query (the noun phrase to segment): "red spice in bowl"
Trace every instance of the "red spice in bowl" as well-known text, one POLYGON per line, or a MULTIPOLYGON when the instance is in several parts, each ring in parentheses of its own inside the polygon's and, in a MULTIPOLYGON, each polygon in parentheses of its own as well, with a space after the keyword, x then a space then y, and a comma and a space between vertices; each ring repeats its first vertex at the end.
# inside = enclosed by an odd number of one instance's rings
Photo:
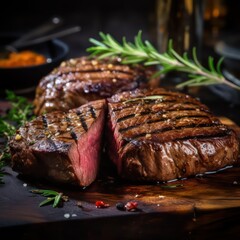
POLYGON ((47 62, 47 60, 45 56, 36 52, 29 50, 25 50, 23 51, 10 53, 8 57, 3 59, 0 59, 0 67, 6 68, 17 67, 21 67, 37 65, 42 64, 47 62))

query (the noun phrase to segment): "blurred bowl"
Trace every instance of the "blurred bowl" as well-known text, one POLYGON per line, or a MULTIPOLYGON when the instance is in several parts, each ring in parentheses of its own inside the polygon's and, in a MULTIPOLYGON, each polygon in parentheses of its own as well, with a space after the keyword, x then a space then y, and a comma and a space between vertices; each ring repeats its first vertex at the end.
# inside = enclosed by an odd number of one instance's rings
MULTIPOLYGON (((214 49, 219 58, 224 57, 222 68, 222 72, 225 78, 229 81, 240 87, 240 35, 234 35, 230 34, 226 37, 223 37, 220 41, 216 43, 214 49)), ((217 85, 209 86, 210 89, 215 93, 220 96, 227 101, 233 104, 239 105, 240 103, 240 91, 226 85, 221 84, 223 85, 217 85)))
MULTIPOLYGON (((24 50, 29 50, 41 54, 45 56, 48 62, 38 65, 19 67, 7 67, 9 68, 0 67, 0 85, 1 93, 6 90, 11 90, 18 94, 26 93, 34 91, 40 80, 43 77, 52 71, 56 67, 60 65, 60 63, 66 59, 69 52, 69 48, 67 44, 62 41, 58 39, 54 39, 47 42, 42 43, 22 48, 19 48, 19 51, 24 50)), ((0 36, 0 45, 4 45, 16 39, 16 36, 0 36)))
POLYGON ((218 42, 217 43, 215 46, 215 50, 218 55, 224 57, 224 63, 223 61, 224 68, 225 68, 230 72, 237 77, 240 77, 240 35, 231 35, 227 37, 226 37, 218 42))

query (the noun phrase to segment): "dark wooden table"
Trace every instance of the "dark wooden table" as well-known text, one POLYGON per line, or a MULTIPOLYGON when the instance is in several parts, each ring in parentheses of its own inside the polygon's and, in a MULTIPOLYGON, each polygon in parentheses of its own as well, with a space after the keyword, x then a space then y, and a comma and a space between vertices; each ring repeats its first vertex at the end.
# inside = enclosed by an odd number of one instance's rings
MULTIPOLYGON (((110 168, 107 158, 103 158, 100 174, 96 181, 89 187, 85 189, 75 187, 54 185, 44 182, 27 179, 12 171, 10 167, 6 167, 5 183, 0 186, 0 233, 1 239, 15 237, 19 239, 69 239, 77 237, 83 239, 211 239, 238 239, 240 231, 238 224, 240 219, 240 167, 231 167, 218 172, 195 177, 166 184, 160 183, 143 184, 141 185, 122 181, 116 177, 114 170, 110 168), (37 206, 45 199, 39 195, 31 194, 30 189, 52 189, 63 193, 69 197, 69 201, 59 208, 54 208, 50 205, 43 207, 37 206), (138 210, 135 212, 121 211, 116 208, 116 203, 121 202, 125 203, 129 201, 138 201, 138 210), (111 207, 100 209, 96 208, 95 203, 98 199, 108 203, 111 207), (81 207, 77 206, 80 201, 81 207)), ((214 103, 213 94, 204 99, 205 103, 210 102, 215 112, 227 117, 222 119, 228 124, 239 123, 239 116, 232 106, 228 108, 222 104, 227 104, 217 98, 214 103)), ((7 107, 6 102, 1 102, 2 106, 7 107)), ((238 131, 240 129, 234 125, 238 131)))
POLYGON ((115 179, 98 179, 93 185, 86 189, 53 186, 45 183, 35 182, 20 177, 8 167, 7 174, 4 178, 5 184, 1 186, 0 207, 0 232, 1 238, 34 239, 70 239, 76 237, 83 239, 227 239, 238 239, 239 235, 240 205, 240 168, 231 168, 215 173, 167 184, 173 186, 177 184, 182 184, 178 187, 166 188, 166 184, 152 184, 140 185, 123 182, 115 179), (36 188, 51 188, 68 195, 70 200, 60 208, 53 208, 52 206, 38 207, 38 204, 45 198, 28 192, 36 188), (139 210, 135 212, 120 211, 114 206, 118 202, 126 202, 131 200, 137 201, 139 210), (94 204, 98 199, 110 204, 110 208, 97 209, 94 204), (82 208, 76 205, 81 202, 82 208))

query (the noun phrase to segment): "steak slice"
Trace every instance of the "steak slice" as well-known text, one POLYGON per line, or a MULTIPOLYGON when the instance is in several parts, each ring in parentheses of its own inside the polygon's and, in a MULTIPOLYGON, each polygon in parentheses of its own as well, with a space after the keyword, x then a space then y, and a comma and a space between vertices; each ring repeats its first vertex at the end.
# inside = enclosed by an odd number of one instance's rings
POLYGON ((71 59, 62 63, 59 67, 55 69, 41 80, 36 90, 34 102, 35 110, 34 109, 36 115, 57 110, 67 110, 75 108, 90 101, 109 97, 118 92, 134 89, 138 87, 147 87, 147 82, 153 84, 156 80, 147 81, 153 73, 152 69, 147 68, 140 65, 132 66, 124 65, 120 64, 118 60, 102 60, 90 59, 86 57, 80 57, 82 58, 71 59))
POLYGON ((12 158, 11 162, 13 170, 26 175, 32 176, 33 178, 48 179, 56 182, 77 184, 81 186, 89 186, 95 179, 98 172, 102 142, 102 132, 104 125, 106 102, 105 100, 99 100, 84 105, 78 108, 69 111, 65 113, 57 111, 40 116, 26 124, 18 130, 16 135, 10 140, 10 150, 12 158))
POLYGON ((207 172, 218 170, 227 166, 237 164, 239 157, 239 142, 236 133, 223 124, 212 114, 208 108, 196 99, 184 94, 163 89, 158 88, 150 90, 137 90, 117 94, 108 99, 109 114, 108 117, 108 148, 107 150, 112 161, 116 164, 119 175, 123 178, 136 181, 166 181, 188 177, 207 172))

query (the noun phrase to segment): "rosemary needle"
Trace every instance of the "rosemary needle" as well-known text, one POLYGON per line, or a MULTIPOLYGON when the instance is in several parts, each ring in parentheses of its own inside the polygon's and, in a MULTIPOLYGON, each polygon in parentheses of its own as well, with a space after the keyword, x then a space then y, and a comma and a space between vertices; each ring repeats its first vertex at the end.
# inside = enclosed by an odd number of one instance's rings
POLYGON ((68 197, 63 195, 63 194, 52 190, 38 189, 34 189, 29 191, 36 194, 40 194, 45 197, 47 198, 39 204, 39 207, 41 207, 49 204, 52 203, 52 205, 54 208, 58 207, 62 200, 64 201, 68 201, 68 197))
POLYGON ((0 116, 0 138, 2 138, 6 140, 4 146, 1 146, 0 151, 0 183, 4 183, 3 179, 4 173, 4 172, 3 168, 6 164, 5 160, 9 159, 10 157, 9 147, 7 143, 11 137, 12 136, 16 133, 16 129, 21 126, 27 121, 31 119, 33 116, 33 105, 25 98, 24 97, 15 95, 15 93, 7 90, 6 93, 6 98, 11 104, 11 109, 4 116, 0 116))
POLYGON ((179 88, 186 86, 198 86, 218 84, 225 84, 240 91, 240 87, 229 81, 224 77, 221 71, 221 65, 223 61, 222 57, 215 65, 213 57, 209 56, 208 59, 208 68, 201 65, 197 57, 196 48, 192 50, 193 59, 189 58, 187 53, 184 53, 181 57, 173 48, 172 42, 170 39, 168 46, 168 50, 161 55, 149 41, 142 41, 142 33, 140 30, 132 43, 125 40, 127 39, 123 37, 122 44, 117 41, 109 34, 100 33, 101 41, 91 38, 90 37, 90 42, 94 45, 86 50, 91 53, 91 56, 98 56, 99 58, 116 57, 118 56, 122 58, 122 64, 131 64, 142 63, 147 66, 154 65, 160 65, 162 69, 156 73, 159 75, 174 71, 184 72, 188 74, 189 79, 176 86, 179 88))

